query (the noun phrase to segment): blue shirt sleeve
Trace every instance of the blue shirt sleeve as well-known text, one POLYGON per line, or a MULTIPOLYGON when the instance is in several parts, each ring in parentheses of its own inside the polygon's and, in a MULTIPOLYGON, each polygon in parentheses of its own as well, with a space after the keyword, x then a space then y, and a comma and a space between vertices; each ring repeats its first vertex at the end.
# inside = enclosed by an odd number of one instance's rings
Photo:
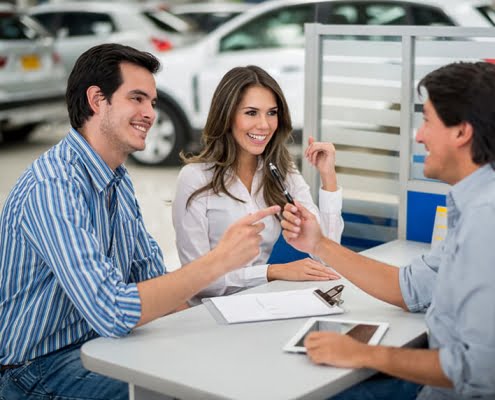
POLYGON ((404 301, 410 312, 426 312, 431 303, 433 292, 436 282, 438 270, 440 265, 442 248, 443 244, 440 244, 431 250, 428 254, 417 257, 412 261, 410 265, 401 268, 399 272, 399 283, 404 301))
POLYGON ((95 331, 102 336, 118 337, 127 334, 139 321, 141 313, 141 305, 138 291, 135 283, 126 283, 120 270, 114 267, 111 260, 105 254, 91 224, 91 220, 88 207, 81 193, 75 184, 63 179, 50 179, 38 183, 29 193, 22 211, 22 234, 53 272, 59 284, 72 303, 95 331))

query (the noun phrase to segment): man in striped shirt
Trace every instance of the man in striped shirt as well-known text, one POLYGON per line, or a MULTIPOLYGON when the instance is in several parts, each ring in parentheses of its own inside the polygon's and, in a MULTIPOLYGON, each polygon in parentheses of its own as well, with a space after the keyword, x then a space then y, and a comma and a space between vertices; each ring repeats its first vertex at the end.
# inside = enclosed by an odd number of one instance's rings
POLYGON ((154 239, 146 231, 131 181, 123 164, 130 153, 144 149, 146 136, 155 119, 156 87, 153 75, 161 65, 154 56, 122 45, 107 44, 94 47, 80 57, 69 77, 66 96, 72 129, 63 140, 40 157, 24 172, 9 195, 0 218, 0 399, 52 398, 63 399, 123 399, 128 397, 126 384, 84 370, 79 359, 79 348, 86 341, 97 336, 116 337, 128 334, 132 329, 173 311, 200 290, 224 274, 244 264, 257 255, 263 223, 257 221, 280 210, 272 207, 243 218, 229 228, 216 248, 180 270, 167 274, 160 249, 154 239))

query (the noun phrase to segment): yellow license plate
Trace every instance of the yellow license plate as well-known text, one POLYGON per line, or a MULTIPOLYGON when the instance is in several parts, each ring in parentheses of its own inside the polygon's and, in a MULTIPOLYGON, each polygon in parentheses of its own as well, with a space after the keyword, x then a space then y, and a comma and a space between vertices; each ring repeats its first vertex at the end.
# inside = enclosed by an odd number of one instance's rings
POLYGON ((21 64, 23 69, 28 71, 37 70, 41 68, 41 61, 38 55, 25 55, 21 57, 21 64))

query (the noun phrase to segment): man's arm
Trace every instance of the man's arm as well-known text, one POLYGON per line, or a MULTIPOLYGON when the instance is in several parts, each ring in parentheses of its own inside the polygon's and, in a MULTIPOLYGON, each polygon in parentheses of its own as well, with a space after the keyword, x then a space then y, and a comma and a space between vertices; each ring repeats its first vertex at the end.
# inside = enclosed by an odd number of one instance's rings
POLYGON ((283 229, 283 234, 287 242, 299 250, 313 254, 322 260, 370 295, 407 310, 401 291, 399 281, 399 268, 365 257, 345 248, 323 236, 315 216, 296 201, 296 207, 288 203, 284 209, 282 225, 283 229))
POLYGON ((264 228, 264 224, 258 221, 268 216, 276 214, 280 209, 277 205, 244 217, 229 227, 215 249, 198 259, 176 271, 156 278, 138 283, 137 287, 141 301, 141 315, 137 327, 171 312, 198 292, 224 274, 244 265, 255 257, 259 253, 260 233, 264 228))
POLYGON ((454 386, 442 370, 438 350, 398 348, 382 346, 372 346, 359 342, 348 336, 332 332, 315 332, 309 334, 305 342, 309 358, 315 363, 347 368, 371 368, 399 378, 425 385, 445 387, 450 388, 454 386))

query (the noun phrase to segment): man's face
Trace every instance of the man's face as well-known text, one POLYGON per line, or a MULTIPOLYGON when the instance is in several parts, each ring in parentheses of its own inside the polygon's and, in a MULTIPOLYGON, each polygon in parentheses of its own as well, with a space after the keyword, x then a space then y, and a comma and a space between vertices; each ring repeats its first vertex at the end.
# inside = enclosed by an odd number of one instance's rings
POLYGON ((145 139, 156 117, 154 107, 157 95, 154 77, 147 69, 130 63, 122 63, 120 66, 123 83, 114 93, 111 98, 111 102, 104 100, 102 104, 101 132, 107 145, 114 151, 119 152, 125 159, 130 153, 145 149, 145 139))
POLYGON ((424 103, 423 112, 423 123, 416 135, 416 142, 424 144, 427 154, 424 165, 424 174, 426 178, 437 179, 449 183, 455 183, 456 179, 457 161, 453 140, 458 132, 460 126, 447 127, 440 118, 430 100, 428 100, 424 103))

